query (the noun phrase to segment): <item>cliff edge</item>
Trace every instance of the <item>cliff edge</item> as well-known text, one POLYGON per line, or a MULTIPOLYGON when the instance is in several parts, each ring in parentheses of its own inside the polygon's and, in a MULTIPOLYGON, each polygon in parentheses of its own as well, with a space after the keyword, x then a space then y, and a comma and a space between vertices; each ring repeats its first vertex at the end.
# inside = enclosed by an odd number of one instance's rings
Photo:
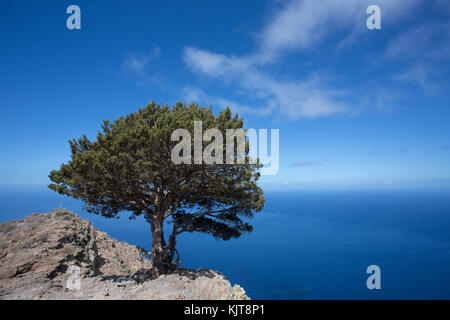
POLYGON ((155 277, 150 271, 152 262, 146 257, 150 254, 142 248, 112 239, 105 233, 97 230, 88 220, 84 220, 74 213, 64 209, 59 209, 43 214, 35 213, 28 215, 25 219, 9 221, 0 224, 0 299, 169 299, 192 300, 200 299, 213 300, 219 299, 242 300, 249 299, 242 288, 238 285, 231 286, 230 282, 219 272, 207 269, 191 270, 181 268, 170 274, 155 277))

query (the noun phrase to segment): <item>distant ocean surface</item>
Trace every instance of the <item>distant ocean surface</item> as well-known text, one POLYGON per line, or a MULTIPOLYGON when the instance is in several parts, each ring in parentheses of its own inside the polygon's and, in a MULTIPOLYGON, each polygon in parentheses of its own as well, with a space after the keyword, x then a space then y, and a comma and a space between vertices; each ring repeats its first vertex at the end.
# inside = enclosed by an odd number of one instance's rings
MULTIPOLYGON (((195 233, 180 235, 178 244, 183 266, 190 268, 211 268, 222 272, 232 283, 241 285, 252 299, 450 299, 450 193, 434 191, 367 191, 265 191, 266 207, 253 219, 254 231, 239 238, 228 241, 218 241, 207 235, 195 233), (366 286, 366 268, 373 263, 381 267, 381 290, 368 290, 366 286)), ((0 186, 0 222, 22 218, 33 212, 43 213, 62 206, 90 219, 99 230, 105 231, 116 239, 141 246, 150 251, 150 227, 144 219, 129 220, 126 213, 119 219, 108 219, 82 212, 82 203, 69 198, 60 196, 44 187, 30 186, 0 186)))

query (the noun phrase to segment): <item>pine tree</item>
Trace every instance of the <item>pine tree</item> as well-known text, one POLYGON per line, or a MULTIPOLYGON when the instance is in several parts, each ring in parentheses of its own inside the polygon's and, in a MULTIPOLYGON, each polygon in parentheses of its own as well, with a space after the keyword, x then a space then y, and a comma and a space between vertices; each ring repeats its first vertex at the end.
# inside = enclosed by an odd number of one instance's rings
MULTIPOLYGON (((246 141, 245 156, 245 164, 175 164, 171 158, 172 149, 178 142, 171 139, 173 131, 180 128, 188 130, 193 137, 194 131, 194 121, 202 121, 203 129, 217 128, 225 135, 226 129, 243 129, 243 119, 234 114, 227 108, 215 116, 210 108, 200 107, 195 104, 186 105, 180 102, 171 108, 166 105, 161 106, 153 102, 144 108, 111 122, 103 120, 102 131, 98 133, 96 141, 90 141, 85 134, 80 138, 69 141, 71 152, 71 160, 66 164, 62 164, 59 170, 51 170, 49 177, 52 182, 48 187, 57 192, 81 200, 85 203, 85 210, 109 218, 115 217, 121 212, 130 212, 132 218, 142 215, 151 225, 152 245, 151 257, 154 269, 159 273, 167 272, 173 267, 175 257, 179 255, 176 249, 176 240, 178 235, 184 232, 203 232, 224 240, 238 237, 245 232, 250 232, 253 228, 247 221, 264 207, 263 191, 257 184, 261 164, 250 162, 248 157, 249 145, 246 141), (165 222, 172 228, 170 236, 166 240, 164 229, 165 222)), ((202 150, 208 143, 203 141, 202 150)), ((226 147, 224 142, 223 152, 225 156, 226 147)), ((189 145, 194 151, 194 142, 189 145)))

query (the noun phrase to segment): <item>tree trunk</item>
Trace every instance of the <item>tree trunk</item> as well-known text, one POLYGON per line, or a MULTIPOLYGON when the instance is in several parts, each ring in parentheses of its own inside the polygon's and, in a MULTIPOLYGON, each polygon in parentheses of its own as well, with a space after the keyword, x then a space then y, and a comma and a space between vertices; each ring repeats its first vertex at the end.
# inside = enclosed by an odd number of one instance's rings
POLYGON ((159 273, 164 273, 168 270, 165 261, 165 242, 163 238, 163 220, 152 217, 151 222, 152 246, 151 256, 153 268, 159 273))
POLYGON ((176 229, 174 226, 172 234, 170 237, 169 244, 169 253, 168 260, 171 264, 172 263, 175 255, 176 249, 175 250, 176 242, 176 229))

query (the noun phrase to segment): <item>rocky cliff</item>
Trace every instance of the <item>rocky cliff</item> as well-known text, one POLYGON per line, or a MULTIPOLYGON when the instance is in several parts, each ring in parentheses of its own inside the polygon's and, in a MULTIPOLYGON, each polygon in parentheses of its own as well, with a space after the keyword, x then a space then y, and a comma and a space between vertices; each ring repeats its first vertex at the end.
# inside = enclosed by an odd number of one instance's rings
POLYGON ((219 272, 206 269, 193 270, 179 269, 170 274, 157 277, 150 272, 152 262, 146 257, 150 255, 142 248, 112 239, 106 233, 96 230, 90 222, 82 219, 74 213, 61 209, 43 214, 34 213, 21 220, 10 221, 0 224, 0 299, 236 299, 240 300, 249 299, 242 288, 237 285, 231 286, 229 281, 219 272))

